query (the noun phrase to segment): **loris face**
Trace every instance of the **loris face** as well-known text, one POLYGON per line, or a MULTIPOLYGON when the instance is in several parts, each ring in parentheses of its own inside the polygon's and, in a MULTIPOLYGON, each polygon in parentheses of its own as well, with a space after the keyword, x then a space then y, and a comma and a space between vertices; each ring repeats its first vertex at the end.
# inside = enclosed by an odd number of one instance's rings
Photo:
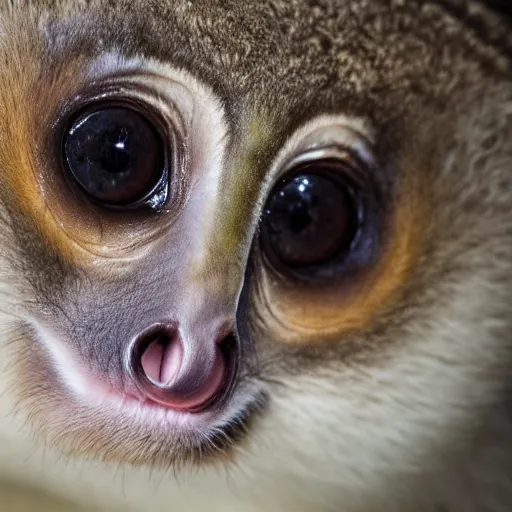
POLYGON ((510 398, 512 275, 512 78, 510 28, 503 14, 483 3, 360 1, 169 2, 157 1, 4 3, 0 21, 0 285, 3 437, 2 472, 108 507, 121 502, 120 467, 137 489, 123 503, 146 510, 192 510, 204 505, 235 510, 393 511, 405 510, 504 511, 512 507, 510 398), (155 496, 151 481, 165 481, 155 496), (194 481, 178 486, 180 476, 194 481))

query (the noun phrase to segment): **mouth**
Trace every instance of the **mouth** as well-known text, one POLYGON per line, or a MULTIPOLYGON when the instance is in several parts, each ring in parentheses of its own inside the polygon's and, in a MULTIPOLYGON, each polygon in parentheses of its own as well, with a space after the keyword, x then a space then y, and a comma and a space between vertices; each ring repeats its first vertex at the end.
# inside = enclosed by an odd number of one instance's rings
MULTIPOLYGON (((30 411, 29 420, 35 435, 58 450, 72 456, 92 458, 107 462, 126 463, 137 466, 162 466, 190 464, 194 465, 226 460, 229 455, 249 433, 254 420, 263 411, 267 402, 265 393, 256 380, 240 377, 240 366, 231 360, 233 352, 229 338, 218 346, 224 360, 222 378, 208 383, 205 394, 191 407, 175 407, 165 394, 164 400, 155 400, 137 386, 131 378, 127 380, 101 377, 85 365, 51 333, 37 326, 37 328, 23 329, 17 335, 19 349, 15 363, 17 377, 22 384, 18 390, 18 412, 30 411)), ((146 343, 139 348, 144 352, 151 345, 146 343)))

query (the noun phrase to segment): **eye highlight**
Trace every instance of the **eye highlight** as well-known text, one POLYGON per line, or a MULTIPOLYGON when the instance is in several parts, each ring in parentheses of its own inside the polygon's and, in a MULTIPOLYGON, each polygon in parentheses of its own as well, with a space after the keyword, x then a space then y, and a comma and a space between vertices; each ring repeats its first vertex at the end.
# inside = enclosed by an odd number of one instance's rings
POLYGON ((374 222, 377 205, 375 191, 365 180, 357 162, 353 161, 346 152, 334 150, 317 151, 301 156, 294 165, 289 166, 286 173, 273 188, 265 205, 260 232, 260 246, 266 262, 279 274, 307 280, 327 279, 365 268, 374 253, 378 225, 374 222))
POLYGON ((281 181, 273 190, 266 205, 262 229, 265 246, 282 265, 294 268, 306 268, 325 264, 349 249, 357 230, 358 218, 358 211, 352 187, 340 175, 335 162, 324 161, 312 163, 304 166, 294 175, 281 181))
POLYGON ((261 212, 258 234, 253 246, 245 289, 248 306, 254 310, 252 318, 268 339, 296 346, 320 346, 325 343, 339 344, 348 335, 372 325, 373 320, 400 300, 422 254, 428 209, 429 181, 419 173, 416 161, 395 160, 400 153, 377 141, 379 131, 356 120, 342 119, 338 125, 332 117, 320 118, 301 128, 276 157, 268 172, 271 185, 261 212))
POLYGON ((120 207, 129 207, 138 206, 157 189, 168 186, 166 176, 166 162, 164 144, 157 130, 143 115, 131 108, 118 106, 104 106, 97 109, 83 113, 68 128, 64 137, 64 153, 66 168, 72 179, 95 201, 105 206, 120 207))

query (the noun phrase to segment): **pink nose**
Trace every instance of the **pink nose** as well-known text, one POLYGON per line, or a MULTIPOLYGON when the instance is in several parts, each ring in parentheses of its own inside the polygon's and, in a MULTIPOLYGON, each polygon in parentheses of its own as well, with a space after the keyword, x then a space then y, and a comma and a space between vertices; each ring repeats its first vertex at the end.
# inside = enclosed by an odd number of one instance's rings
POLYGON ((230 334, 219 339, 202 343, 185 341, 177 328, 163 324, 159 324, 144 332, 135 339, 127 353, 127 363, 128 369, 138 389, 150 399, 169 408, 182 411, 198 412, 207 408, 220 397, 227 388, 233 369, 233 360, 232 353, 236 345, 234 336, 230 334))

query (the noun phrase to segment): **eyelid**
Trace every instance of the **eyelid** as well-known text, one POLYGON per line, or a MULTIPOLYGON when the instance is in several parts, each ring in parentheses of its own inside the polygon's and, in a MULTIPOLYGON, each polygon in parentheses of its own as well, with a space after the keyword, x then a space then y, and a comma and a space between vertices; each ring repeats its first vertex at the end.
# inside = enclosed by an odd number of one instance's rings
MULTIPOLYGON (((297 147, 295 151, 296 158, 300 158, 302 154, 314 153, 313 151, 334 152, 341 150, 345 151, 358 160, 367 167, 373 167, 375 163, 371 141, 362 133, 356 132, 352 128, 342 125, 334 125, 319 128, 313 131, 306 136, 297 147)), ((325 154, 320 157, 325 159, 325 154)), ((334 153, 333 157, 337 156, 334 153)))
MULTIPOLYGON (((281 150, 277 155, 267 173, 262 184, 261 193, 257 207, 261 210, 270 191, 284 174, 303 160, 311 160, 320 157, 320 151, 327 155, 332 152, 336 152, 336 157, 350 158, 346 162, 360 163, 359 168, 370 170, 376 168, 377 164, 375 159, 374 144, 374 131, 365 120, 357 118, 349 118, 345 116, 326 116, 317 117, 296 130, 292 136, 286 141, 281 150)), ((354 169, 359 166, 354 165, 354 169)))
POLYGON ((361 181, 364 182, 368 179, 366 171, 375 167, 375 163, 373 159, 362 157, 359 153, 349 146, 337 144, 324 145, 318 145, 292 158, 282 167, 280 172, 276 179, 277 182, 284 175, 294 170, 313 163, 321 161, 330 161, 342 163, 346 165, 346 170, 349 171, 350 177, 357 182, 361 181))

